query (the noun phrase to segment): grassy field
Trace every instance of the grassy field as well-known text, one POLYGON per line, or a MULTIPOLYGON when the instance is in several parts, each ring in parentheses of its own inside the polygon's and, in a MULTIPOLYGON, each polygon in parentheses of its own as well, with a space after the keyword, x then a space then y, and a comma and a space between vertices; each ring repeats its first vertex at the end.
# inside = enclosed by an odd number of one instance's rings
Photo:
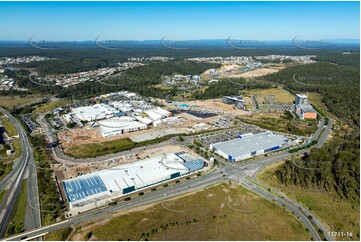
POLYGON ((45 241, 65 241, 70 233, 71 233, 71 229, 67 227, 63 229, 51 232, 50 232, 43 237, 45 237, 45 241))
POLYGON ((239 116, 238 118, 242 121, 246 123, 253 124, 265 129, 282 132, 294 134, 299 135, 311 135, 316 131, 317 127, 315 120, 301 120, 294 117, 293 119, 289 119, 282 113, 273 112, 271 113, 257 113, 250 116, 239 116))
POLYGON ((262 182, 278 189, 293 199, 298 201, 313 212, 320 220, 327 224, 331 231, 336 232, 352 232, 354 236, 351 238, 345 236, 335 238, 338 240, 359 240, 360 228, 360 213, 359 204, 353 204, 346 200, 342 200, 335 194, 310 188, 306 190, 298 186, 285 186, 279 183, 275 174, 276 168, 284 163, 280 162, 281 163, 275 164, 260 172, 258 177, 262 182))
POLYGON ((77 227, 75 235, 72 236, 71 240, 82 240, 90 238, 92 240, 204 240, 309 240, 311 236, 302 225, 293 215, 277 205, 270 202, 239 186, 222 183, 186 196, 166 201, 156 205, 124 213, 113 217, 107 217, 105 221, 99 221, 81 225, 77 227))
POLYGON ((8 226, 5 234, 6 236, 10 236, 20 232, 24 231, 24 223, 26 211, 27 201, 27 180, 24 180, 21 187, 21 192, 18 200, 16 203, 15 208, 13 212, 11 221, 8 226))
POLYGON ((17 135, 17 131, 15 127, 11 122, 9 118, 5 117, 1 120, 1 124, 4 128, 9 137, 11 137, 17 135))
POLYGON ((122 151, 135 147, 136 143, 132 141, 128 138, 125 138, 121 139, 105 142, 93 144, 88 144, 76 146, 69 147, 66 151, 66 153, 74 157, 79 158, 90 157, 94 157, 111 153, 119 152, 122 151))
POLYGON ((10 97, 4 96, 0 96, 0 106, 6 107, 7 108, 11 108, 15 106, 18 106, 25 105, 37 100, 40 97, 35 96, 17 97, 12 96, 10 97))
POLYGON ((269 88, 271 89, 251 90, 248 92, 251 94, 256 95, 256 99, 259 104, 292 104, 295 98, 294 96, 287 91, 277 88, 269 88))
POLYGON ((49 112, 50 111, 57 108, 71 103, 71 101, 67 99, 62 99, 64 100, 55 101, 51 101, 44 104, 43 104, 36 109, 36 112, 41 113, 49 112))

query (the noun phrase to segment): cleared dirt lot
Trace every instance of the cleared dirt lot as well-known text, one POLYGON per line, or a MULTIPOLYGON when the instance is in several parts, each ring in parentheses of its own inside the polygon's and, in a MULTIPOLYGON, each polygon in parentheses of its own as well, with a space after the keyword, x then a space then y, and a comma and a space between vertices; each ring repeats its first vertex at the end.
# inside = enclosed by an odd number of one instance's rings
POLYGON ((236 115, 246 115, 250 112, 247 111, 235 108, 234 105, 222 103, 221 99, 211 99, 207 100, 201 100, 191 101, 181 102, 187 104, 191 106, 197 106, 205 111, 221 113, 226 113, 236 115))
POLYGON ((179 125, 167 125, 169 126, 162 125, 144 130, 133 132, 106 138, 100 135, 99 131, 99 127, 93 128, 86 127, 80 128, 74 128, 70 130, 62 131, 57 134, 60 144, 63 148, 66 153, 71 146, 78 146, 88 144, 100 144, 103 142, 112 141, 125 138, 129 138, 135 142, 153 139, 164 136, 170 134, 184 133, 188 133, 193 130, 185 127, 193 125, 189 122, 184 123, 179 125))
POLYGON ((53 166, 53 169, 56 170, 59 179, 68 179, 73 178, 81 174, 87 174, 101 170, 110 168, 124 164, 135 162, 135 161, 145 159, 162 155, 165 153, 174 153, 183 151, 187 152, 191 154, 195 157, 200 157, 195 153, 187 147, 178 145, 165 145, 160 147, 143 149, 140 151, 134 152, 130 151, 118 157, 108 160, 104 162, 89 162, 66 164, 53 166))
POLYGON ((260 69, 249 71, 241 74, 231 75, 227 77, 236 78, 248 78, 264 76, 268 74, 274 73, 279 71, 278 69, 262 68, 260 69))

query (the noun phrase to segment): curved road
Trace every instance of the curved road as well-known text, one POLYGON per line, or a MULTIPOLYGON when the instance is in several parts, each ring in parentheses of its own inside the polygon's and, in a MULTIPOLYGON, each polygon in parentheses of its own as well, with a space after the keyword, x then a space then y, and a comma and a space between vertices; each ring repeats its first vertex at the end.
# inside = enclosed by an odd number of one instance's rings
MULTIPOLYGON (((154 192, 150 192, 126 202, 121 202, 114 206, 106 206, 83 213, 67 219, 61 222, 57 223, 11 237, 7 240, 18 240, 40 236, 48 232, 55 231, 73 225, 88 221, 110 213, 121 211, 140 206, 160 201, 212 185, 226 179, 236 180, 241 185, 267 199, 285 206, 285 208, 293 212, 309 230, 315 240, 321 240, 318 231, 308 217, 301 205, 284 196, 282 197, 261 188, 256 181, 252 181, 252 174, 266 166, 280 160, 289 158, 294 155, 301 154, 310 150, 308 149, 291 154, 287 152, 282 152, 265 157, 261 157, 255 160, 233 164, 220 160, 223 166, 218 166, 211 171, 199 177, 176 184, 165 188, 158 189, 154 192)), ((326 140, 332 126, 332 122, 329 123, 325 130, 319 138, 320 147, 326 140)), ((333 240, 327 236, 328 232, 321 223, 315 222, 316 218, 313 218, 313 222, 321 229, 328 240, 333 240)), ((320 132, 324 128, 322 122, 317 131, 320 132)))
MULTIPOLYGON (((34 161, 32 150, 31 146, 28 140, 26 132, 16 118, 12 116, 9 112, 2 108, 0 108, 0 111, 6 115, 10 120, 15 127, 19 136, 19 138, 21 149, 21 155, 17 163, 13 166, 13 170, 0 182, 0 191, 4 191, 7 187, 9 188, 0 206, 0 238, 4 235, 12 214, 21 189, 21 185, 25 176, 29 163, 33 163, 34 161)), ((28 189, 32 188, 34 189, 28 190, 28 203, 30 202, 29 198, 36 203, 40 201, 36 199, 37 193, 37 185, 36 170, 31 169, 29 172, 29 176, 28 189)), ((40 206, 38 213, 32 210, 29 215, 32 217, 32 221, 27 222, 27 226, 32 229, 34 228, 38 228, 41 226, 40 221, 40 206)))

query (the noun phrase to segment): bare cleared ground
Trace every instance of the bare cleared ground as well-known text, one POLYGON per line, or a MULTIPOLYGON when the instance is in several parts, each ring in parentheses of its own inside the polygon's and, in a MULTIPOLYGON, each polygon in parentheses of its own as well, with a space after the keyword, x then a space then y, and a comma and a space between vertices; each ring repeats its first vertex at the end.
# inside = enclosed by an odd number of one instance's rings
POLYGON ((185 123, 177 125, 166 125, 168 126, 161 125, 158 127, 153 127, 148 129, 124 134, 105 138, 99 134, 99 127, 93 128, 86 127, 80 128, 75 128, 68 130, 62 131, 57 134, 60 144, 63 148, 65 153, 67 152, 67 149, 73 146, 78 146, 88 144, 100 144, 103 142, 111 141, 126 138, 134 139, 135 142, 142 141, 147 139, 154 139, 164 134, 177 133, 187 133, 191 131, 185 128, 193 124, 189 122, 185 122, 185 123))
POLYGON ((65 179, 75 178, 78 174, 87 174, 120 165, 134 162, 138 160, 145 159, 150 157, 154 157, 162 155, 166 152, 169 153, 174 153, 183 151, 187 152, 191 154, 195 157, 200 157, 187 147, 176 145, 165 145, 165 146, 154 148, 149 148, 136 152, 127 152, 127 154, 118 157, 110 160, 106 162, 99 162, 77 163, 71 163, 55 166, 53 168, 57 173, 58 178, 65 179))
MULTIPOLYGON (((235 108, 234 105, 228 104, 223 103, 220 99, 210 99, 208 100, 201 100, 191 101, 181 102, 188 104, 192 106, 198 106, 205 111, 212 112, 219 112, 226 113, 234 115, 238 115, 243 116, 241 115, 246 115, 250 112, 247 111, 235 108)), ((201 122, 207 121, 206 119, 202 119, 205 120, 201 122)))
POLYGON ((241 74, 237 74, 228 76, 228 77, 235 78, 248 78, 264 76, 268 74, 274 73, 279 71, 278 69, 264 68, 260 68, 262 69, 258 69, 246 72, 241 74))
MULTIPOLYGON (((220 73, 220 78, 250 78, 264 76, 268 74, 277 72, 283 69, 286 66, 283 64, 275 64, 273 63, 272 65, 266 64, 264 68, 262 68, 241 73, 241 71, 244 66, 243 64, 224 64, 219 68, 217 68, 217 72, 220 73)), ((209 72, 209 70, 208 70, 201 74, 202 79, 207 79, 212 77, 212 76, 209 72)))

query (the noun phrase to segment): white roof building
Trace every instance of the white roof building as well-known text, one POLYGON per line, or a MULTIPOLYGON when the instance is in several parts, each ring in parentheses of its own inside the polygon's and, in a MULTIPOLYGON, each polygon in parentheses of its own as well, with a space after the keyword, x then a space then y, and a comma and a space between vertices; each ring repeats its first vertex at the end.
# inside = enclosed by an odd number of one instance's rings
POLYGON ((108 104, 115 108, 123 112, 129 112, 133 110, 133 108, 131 104, 117 101, 115 101, 108 104))
POLYGON ((146 187, 148 187, 168 180, 177 178, 183 175, 202 169, 204 166, 204 161, 196 158, 186 152, 176 153, 170 153, 160 156, 138 161, 131 164, 127 164, 100 171, 63 181, 63 185, 67 199, 71 208, 84 206, 91 203, 95 203, 102 200, 110 200, 146 187))
POLYGON ((259 155, 274 151, 279 149, 289 141, 285 136, 272 134, 271 132, 263 132, 255 135, 251 134, 247 134, 238 138, 210 145, 210 149, 215 151, 218 154, 232 162, 250 158, 259 155))
POLYGON ((71 108, 71 110, 80 120, 85 121, 90 121, 113 117, 115 113, 119 112, 114 108, 110 107, 109 105, 103 104, 94 104, 96 105, 81 107, 75 108, 71 108))
POLYGON ((134 118, 128 117, 122 117, 120 118, 112 118, 105 120, 103 120, 98 122, 100 129, 100 134, 104 137, 109 137, 117 135, 119 135, 140 130, 147 129, 147 125, 146 124, 135 121, 134 122, 134 118))
POLYGON ((144 111, 149 117, 151 119, 154 121, 171 116, 171 112, 168 111, 159 107, 156 107, 156 108, 149 110, 144 111))

